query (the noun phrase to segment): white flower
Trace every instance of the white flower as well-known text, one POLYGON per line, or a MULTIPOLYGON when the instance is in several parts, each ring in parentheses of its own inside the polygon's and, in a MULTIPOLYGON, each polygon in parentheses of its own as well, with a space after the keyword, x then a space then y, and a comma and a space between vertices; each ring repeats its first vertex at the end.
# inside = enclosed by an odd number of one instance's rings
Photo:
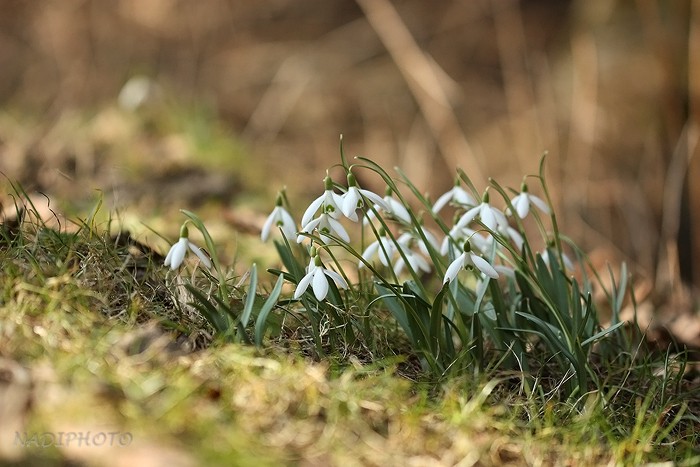
MULTIPOLYGON (((524 182, 521 187, 521 192, 510 201, 512 205, 521 219, 525 218, 529 212, 531 203, 533 204, 545 214, 548 215, 551 213, 550 209, 542 199, 529 193, 527 185, 524 182)), ((510 214, 510 210, 508 210, 508 214, 510 214)))
MULTIPOLYGON (((378 239, 371 243, 362 253, 362 257, 365 261, 369 262, 374 256, 378 256, 381 264, 388 267, 393 256, 396 250, 394 243, 387 237, 385 233, 380 231, 380 235, 378 239)), ((365 262, 360 262, 358 267, 363 267, 365 262)))
MULTIPOLYGON (((383 211, 403 223, 409 225, 411 224, 411 218, 409 213, 405 206, 399 201, 389 194, 386 194, 383 199, 384 203, 382 204, 375 203, 373 207, 377 211, 383 211)), ((376 217, 373 211, 370 210, 367 214, 367 216, 364 220, 365 224, 376 217)))
POLYGON ((182 263, 188 249, 194 253, 207 268, 211 268, 212 265, 210 260, 201 249, 189 241, 188 237, 187 226, 182 226, 179 241, 172 246, 167 254, 164 262, 164 266, 169 266, 173 270, 177 270, 182 263))
POLYGON ((388 206, 380 196, 368 190, 358 188, 356 180, 352 173, 348 173, 347 177, 348 181, 348 189, 346 193, 340 196, 341 200, 341 212, 350 220, 357 222, 358 218, 356 211, 364 205, 364 198, 369 199, 374 205, 379 207, 384 210, 389 210, 388 206))
POLYGON ((302 217, 301 223, 302 227, 309 223, 319 208, 322 208, 323 214, 327 214, 336 219, 340 217, 341 211, 342 197, 333 191, 333 182, 327 175, 324 180, 325 189, 324 193, 311 203, 305 211, 302 217))
POLYGON ((426 257, 430 257, 430 247, 434 251, 440 251, 440 244, 435 236, 421 224, 421 225, 409 231, 403 233, 397 240, 398 243, 403 244, 407 244, 412 241, 417 242, 417 247, 426 257), (420 236, 422 232, 423 236, 420 236))
POLYGON ((327 277, 333 280, 337 287, 345 289, 349 287, 341 275, 334 271, 326 269, 321 262, 320 257, 316 254, 309 265, 306 269, 306 275, 299 281, 294 295, 294 299, 299 299, 306 291, 311 283, 314 295, 318 301, 322 301, 326 298, 329 288, 327 277))
POLYGON ((462 206, 473 206, 477 204, 473 197, 460 186, 459 179, 457 179, 452 189, 440 196, 434 204, 432 209, 434 213, 438 213, 446 204, 453 203, 462 206))
POLYGON ((505 228, 508 224, 504 214, 499 209, 492 207, 489 203, 489 199, 488 192, 485 192, 482 199, 482 203, 468 210, 460 219, 456 225, 462 227, 469 225, 468 224, 477 217, 488 229, 495 231, 500 227, 505 228))
POLYGON ((303 226, 297 238, 297 242, 300 243, 307 237, 301 234, 304 233, 309 234, 316 230, 317 230, 322 240, 326 243, 329 243, 333 240, 327 235, 331 234, 339 237, 346 242, 350 243, 350 238, 347 232, 342 225, 334 218, 331 215, 324 212, 318 218, 313 219, 303 226))
POLYGON ((411 250, 411 246, 416 240, 411 233, 406 232, 397 239, 397 244, 403 256, 400 255, 393 267, 395 274, 398 275, 402 272, 407 262, 410 268, 417 272, 430 272, 431 268, 428 262, 422 256, 411 250))
POLYGON ((273 225, 281 228, 283 235, 289 239, 294 237, 296 233, 296 226, 292 217, 282 205, 282 200, 281 196, 278 196, 277 204, 266 220, 261 232, 261 241, 266 242, 269 237, 273 225))
POLYGON ((443 284, 454 280, 459 272, 466 267, 474 267, 487 276, 496 280, 499 276, 498 272, 483 258, 472 253, 470 244, 467 241, 464 246, 464 250, 462 254, 455 259, 448 267, 444 277, 443 284))

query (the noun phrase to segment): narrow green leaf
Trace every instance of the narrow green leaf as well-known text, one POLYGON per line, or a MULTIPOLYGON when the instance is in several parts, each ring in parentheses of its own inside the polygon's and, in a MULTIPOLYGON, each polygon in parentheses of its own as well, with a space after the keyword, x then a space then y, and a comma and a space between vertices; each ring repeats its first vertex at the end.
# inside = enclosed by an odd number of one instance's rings
POLYGON ((193 295, 196 300, 190 304, 195 307, 207 320, 218 333, 224 333, 227 329, 225 317, 218 310, 207 298, 202 292, 190 284, 186 284, 186 289, 193 295))
POLYGON ((262 343, 269 314, 277 303, 283 287, 284 277, 280 275, 274 287, 259 312, 254 327, 255 339, 255 343, 258 347, 262 346, 262 343))
POLYGON ((598 340, 615 331, 620 327, 626 323, 623 322, 619 322, 599 332, 582 342, 580 346, 584 347, 598 340))
POLYGON ((257 281, 257 268, 255 262, 251 268, 249 285, 246 299, 240 321, 244 329, 247 325, 252 313, 256 295, 257 281))
POLYGON ((442 311, 442 302, 446 294, 449 290, 449 286, 443 286, 442 288, 435 298, 430 310, 430 332, 429 330, 430 347, 433 354, 437 356, 440 352, 441 342, 443 335, 440 328, 441 328, 443 316, 442 311))
POLYGON ((414 341, 413 335, 408 320, 405 309, 402 303, 391 289, 387 288, 380 284, 375 283, 379 296, 367 306, 371 306, 375 301, 382 300, 389 310, 394 318, 405 332, 410 341, 414 341))

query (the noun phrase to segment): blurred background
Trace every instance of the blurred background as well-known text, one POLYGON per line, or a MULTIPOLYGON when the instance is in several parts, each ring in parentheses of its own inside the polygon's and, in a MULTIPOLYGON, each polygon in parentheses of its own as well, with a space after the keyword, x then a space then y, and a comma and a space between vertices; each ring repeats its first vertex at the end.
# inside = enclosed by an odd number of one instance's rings
POLYGON ((597 266, 627 260, 644 295, 654 290, 657 301, 693 309, 691 287, 700 285, 700 161, 698 150, 700 107, 700 3, 696 0, 467 0, 262 0, 251 2, 228 0, 46 0, 39 2, 0 0, 0 170, 29 189, 76 203, 100 189, 113 209, 138 204, 153 210, 177 209, 219 199, 233 225, 247 224, 239 212, 250 212, 255 226, 272 206, 275 192, 284 184, 296 199, 307 201, 319 193, 326 168, 338 162, 340 133, 348 156, 365 155, 388 167, 399 166, 433 199, 452 185, 455 167, 462 167, 480 188, 493 176, 502 184, 518 189, 523 175, 537 173, 540 158, 547 151, 547 174, 563 230, 590 253, 597 266))

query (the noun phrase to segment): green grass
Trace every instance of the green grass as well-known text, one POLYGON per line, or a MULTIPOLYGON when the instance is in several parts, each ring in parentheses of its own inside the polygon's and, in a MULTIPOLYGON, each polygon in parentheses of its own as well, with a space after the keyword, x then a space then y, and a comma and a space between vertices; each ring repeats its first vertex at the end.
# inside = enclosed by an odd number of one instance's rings
MULTIPOLYGON (((620 358, 594 367, 601 385, 572 401, 557 394, 564 383, 542 360, 535 391, 528 391, 521 373, 510 371, 455 375, 437 380, 416 364, 416 356, 395 326, 378 327, 373 353, 361 347, 340 347, 325 343, 326 355, 319 359, 314 343, 302 338, 290 322, 262 348, 213 340, 214 331, 173 285, 175 278, 162 267, 162 256, 133 240, 112 235, 115 225, 97 225, 90 219, 75 222, 80 227, 73 232, 56 231, 27 215, 22 223, 4 223, 0 237, 0 391, 0 461, 58 466, 70 462, 107 466, 116 459, 130 459, 136 465, 176 458, 184 465, 548 465, 636 465, 652 462, 674 462, 681 466, 700 463, 700 394, 683 375, 687 356, 655 355, 640 347, 620 349, 620 358), (37 434, 85 432, 131 434, 129 446, 96 446, 17 445, 18 432, 24 442, 37 434), (22 383, 21 373, 27 375, 32 384, 22 383)), ((243 304, 245 291, 233 287, 231 294, 243 304)))

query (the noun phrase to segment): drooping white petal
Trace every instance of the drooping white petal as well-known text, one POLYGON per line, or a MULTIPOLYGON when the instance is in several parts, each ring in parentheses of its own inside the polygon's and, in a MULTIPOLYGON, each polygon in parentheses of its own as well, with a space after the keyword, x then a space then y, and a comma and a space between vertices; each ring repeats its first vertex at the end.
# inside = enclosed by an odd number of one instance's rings
POLYGON ((176 244, 172 245, 169 250, 165 258, 164 262, 164 266, 170 266, 172 260, 173 252, 174 251, 176 246, 177 246, 177 242, 176 244))
POLYGON ((321 206, 324 200, 325 194, 322 195, 313 201, 307 208, 304 213, 302 217, 301 224, 303 226, 307 225, 310 222, 314 215, 321 206))
POLYGON ((426 273, 430 272, 431 270, 430 264, 421 256, 415 253, 411 252, 411 254, 406 256, 413 270, 422 271, 426 273))
POLYGON ((470 254, 470 259, 473 265, 480 271, 486 275, 496 280, 499 276, 498 272, 483 258, 474 254, 470 254))
POLYGON ((481 208, 481 204, 470 209, 464 214, 462 216, 459 220, 455 226, 461 228, 465 227, 478 215, 481 208))
POLYGON ((296 225, 292 217, 284 208, 280 208, 281 224, 282 231, 285 237, 289 239, 294 237, 296 233, 296 225))
MULTIPOLYGON (((432 232, 426 229, 422 229, 422 232, 425 237, 427 241, 432 247, 434 250, 438 250, 439 246, 439 242, 435 236, 432 232)), ((430 255, 427 246, 424 242, 421 241, 419 246, 425 255, 428 256, 430 255)))
POLYGON ((444 237, 442 243, 441 242, 440 253, 441 255, 446 256, 449 252, 452 241, 451 236, 450 237, 449 235, 444 237))
POLYGON ((397 238, 396 242, 400 245, 406 247, 408 247, 413 239, 412 233, 408 232, 404 232, 397 238))
POLYGON ((207 268, 211 268, 212 264, 209 258, 204 253, 201 249, 190 242, 187 242, 187 244, 190 249, 200 260, 207 268))
POLYGON ((492 212, 495 217, 496 221, 497 227, 502 229, 508 226, 508 221, 502 211, 496 208, 491 207, 492 212))
POLYGON ((491 207, 491 206, 485 203, 482 203, 481 208, 479 212, 479 216, 482 223, 487 227, 492 230, 496 230, 496 219, 491 207))
POLYGON ((324 300, 327 295, 329 286, 328 287, 328 282, 324 273, 324 269, 320 266, 315 269, 313 274, 312 287, 314 294, 318 301, 324 300))
POLYGON ((526 192, 521 193, 513 199, 513 204, 519 217, 522 219, 526 217, 529 212, 529 205, 530 203, 526 192))
POLYGON ((437 214, 446 204, 454 198, 453 194, 454 188, 440 196, 436 201, 433 206, 432 211, 437 214))
POLYGON ((448 267, 445 273, 443 284, 451 281, 455 279, 460 270, 464 267, 467 253, 464 252, 454 260, 448 267))
POLYGON ((367 198, 373 203, 377 205, 382 209, 386 211, 386 210, 390 209, 384 199, 375 193, 365 189, 359 189, 359 191, 363 196, 367 198))
POLYGON ((328 269, 323 269, 324 274, 325 274, 332 279, 338 288, 346 289, 348 288, 348 284, 347 283, 341 275, 335 271, 328 269))
POLYGON ((545 214, 547 215, 551 214, 551 211, 549 207, 544 200, 534 195, 529 195, 529 198, 532 203, 545 214))
POLYGON ((460 186, 455 186, 453 189, 453 193, 452 200, 456 203, 465 206, 473 206, 477 204, 473 197, 466 191, 460 186))
MULTIPOLYGON (((320 218, 313 219, 306 224, 302 228, 301 233, 305 233, 308 234, 312 232, 321 223, 322 217, 318 217, 320 218)), ((297 243, 303 242, 307 237, 301 234, 297 236, 297 243)))
POLYGON ((307 273, 299 282, 295 291, 294 299, 297 299, 303 295, 307 289, 313 278, 314 277, 315 267, 309 267, 307 273))
POLYGON ((394 274, 395 273, 398 277, 403 271, 404 266, 405 268, 405 262, 403 258, 404 257, 399 257, 393 267, 394 274))
POLYGON ((518 251, 522 251, 523 243, 524 245, 524 240, 521 234, 515 229, 509 226, 506 229, 507 236, 511 239, 516 246, 518 251))
MULTIPOLYGON (((367 246, 364 251, 363 251, 361 256, 364 260, 369 262, 371 258, 375 255, 379 248, 379 240, 376 240, 367 246)), ((364 264, 361 261, 360 265, 364 264)))
POLYGON ((261 231, 261 241, 266 242, 269 237, 271 229, 273 224, 277 222, 278 215, 278 211, 279 207, 276 206, 266 220, 261 231))
POLYGON ((188 239, 184 237, 181 237, 176 244, 172 246, 166 258, 164 265, 166 266, 170 266, 172 270, 176 270, 182 263, 184 259, 187 249, 188 243, 188 239))
POLYGON ((331 232, 336 234, 339 237, 346 242, 350 243, 350 238, 347 232, 340 222, 329 216, 327 219, 331 232))
POLYGON ((343 214, 344 215, 351 220, 355 221, 359 220, 358 219, 356 211, 361 204, 361 198, 360 193, 356 187, 352 186, 348 188, 347 193, 343 196, 341 209, 343 214))
POLYGON ((407 224, 411 224, 411 219, 409 214, 405 206, 395 199, 391 197, 385 197, 385 201, 389 206, 389 212, 398 219, 403 222, 407 224))
MULTIPOLYGON (((387 238, 383 236, 373 242, 366 248, 362 254, 363 259, 368 262, 376 255, 377 255, 380 261, 384 266, 388 266, 390 262, 390 258, 393 254, 393 245, 387 238)), ((360 262, 360 267, 364 267, 364 263, 360 262)))

